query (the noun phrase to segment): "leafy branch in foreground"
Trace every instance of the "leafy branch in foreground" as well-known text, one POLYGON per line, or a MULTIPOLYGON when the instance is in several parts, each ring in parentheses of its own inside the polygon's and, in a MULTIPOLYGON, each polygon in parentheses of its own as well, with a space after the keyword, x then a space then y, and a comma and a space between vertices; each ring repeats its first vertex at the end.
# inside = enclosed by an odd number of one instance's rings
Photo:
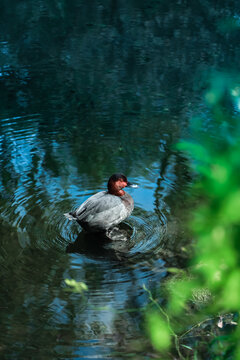
MULTIPOLYGON (((198 120, 195 130, 200 141, 196 142, 183 142, 178 145, 178 149, 188 153, 191 159, 192 168, 199 177, 193 189, 193 195, 199 199, 199 204, 195 210, 189 225, 196 243, 195 248, 195 253, 188 270, 189 276, 175 282, 174 287, 168 286, 168 304, 164 310, 158 308, 158 313, 161 318, 158 326, 156 319, 152 321, 153 313, 147 314, 147 321, 152 343, 156 350, 165 351, 173 346, 170 340, 172 336, 179 358, 183 355, 179 353, 180 343, 183 339, 194 337, 193 346, 196 355, 201 358, 201 347, 204 339, 204 325, 211 323, 208 341, 204 340, 210 358, 225 359, 240 359, 240 330, 236 321, 230 321, 226 330, 218 320, 220 315, 224 320, 224 314, 231 314, 231 318, 238 317, 240 309, 240 170, 240 118, 239 114, 240 104, 240 86, 233 84, 239 79, 219 74, 214 77, 206 98, 209 102, 211 118, 209 130, 206 132, 202 123, 200 127, 198 120), (193 308, 193 298, 196 291, 200 293, 206 291, 211 294, 205 305, 201 309, 193 308), (196 335, 196 329, 203 329, 201 334, 196 335), (223 88, 219 89, 219 82, 223 88)), ((193 348, 186 343, 181 345, 187 348, 193 348)))

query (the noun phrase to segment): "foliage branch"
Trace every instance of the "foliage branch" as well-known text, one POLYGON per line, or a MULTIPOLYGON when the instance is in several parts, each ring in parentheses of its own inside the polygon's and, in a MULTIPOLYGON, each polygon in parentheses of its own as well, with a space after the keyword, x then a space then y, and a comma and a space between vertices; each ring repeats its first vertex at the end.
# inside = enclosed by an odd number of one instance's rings
MULTIPOLYGON (((173 277, 167 284, 168 301, 164 309, 159 310, 160 304, 147 313, 147 327, 153 347, 158 351, 167 353, 172 346, 176 348, 179 358, 188 358, 193 356, 197 359, 202 358, 201 353, 202 344, 205 343, 210 358, 225 359, 240 359, 240 330, 238 322, 238 316, 240 309, 240 115, 240 92, 239 79, 231 74, 215 74, 211 77, 209 89, 206 95, 209 111, 207 118, 195 121, 193 127, 196 141, 185 141, 178 144, 178 149, 187 153, 191 161, 191 167, 197 179, 193 187, 192 195, 198 199, 198 204, 193 213, 189 225, 195 244, 195 250, 187 274, 173 277)), ((152 303, 156 302, 150 293, 152 303)))

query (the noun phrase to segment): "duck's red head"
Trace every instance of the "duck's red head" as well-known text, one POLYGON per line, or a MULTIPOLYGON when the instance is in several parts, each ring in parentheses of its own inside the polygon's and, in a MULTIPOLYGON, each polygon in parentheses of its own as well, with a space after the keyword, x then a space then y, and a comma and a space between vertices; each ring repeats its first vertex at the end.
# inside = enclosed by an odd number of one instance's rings
POLYGON ((121 174, 114 174, 109 178, 108 183, 108 192, 113 195, 120 196, 122 196, 126 193, 122 189, 130 185, 125 175, 121 174))

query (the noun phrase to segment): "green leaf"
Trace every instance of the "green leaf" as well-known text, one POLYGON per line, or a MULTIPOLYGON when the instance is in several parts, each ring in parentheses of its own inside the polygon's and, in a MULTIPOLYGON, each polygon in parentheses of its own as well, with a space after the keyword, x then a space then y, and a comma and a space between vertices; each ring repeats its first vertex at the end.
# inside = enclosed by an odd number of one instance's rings
POLYGON ((177 148, 178 150, 187 152, 195 158, 199 159, 205 162, 208 162, 209 160, 209 155, 206 149, 201 145, 196 143, 188 142, 181 142, 177 144, 177 148))
POLYGON ((172 314, 177 314, 181 312, 184 309, 186 302, 190 296, 194 287, 194 283, 193 281, 185 280, 182 280, 171 283, 171 282, 167 285, 169 293, 170 293, 169 310, 172 314))
POLYGON ((233 271, 225 282, 224 287, 222 302, 226 310, 237 310, 239 309, 240 299, 240 270, 238 269, 234 271, 233 271))
POLYGON ((189 346, 182 344, 181 346, 188 349, 193 351, 193 349, 189 346))
POLYGON ((166 323, 162 318, 159 313, 155 312, 150 312, 147 316, 147 325, 148 331, 150 335, 150 339, 155 349, 159 351, 168 349, 169 347, 171 342, 171 338, 170 331, 167 324, 166 323))
POLYGON ((71 288, 68 288, 65 290, 77 293, 83 293, 83 292, 88 290, 88 288, 86 284, 82 282, 77 282, 76 280, 72 279, 65 279, 65 283, 71 288))
POLYGON ((221 210, 222 214, 223 217, 224 215, 224 222, 230 222, 232 223, 239 222, 240 218, 240 190, 239 190, 231 193, 225 201, 221 210))

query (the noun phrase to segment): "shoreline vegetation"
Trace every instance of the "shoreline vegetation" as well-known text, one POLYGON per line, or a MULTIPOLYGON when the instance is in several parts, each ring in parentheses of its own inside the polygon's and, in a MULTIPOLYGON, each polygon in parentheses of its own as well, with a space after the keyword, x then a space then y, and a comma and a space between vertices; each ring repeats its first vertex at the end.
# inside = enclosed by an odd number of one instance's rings
POLYGON ((176 145, 178 149, 187 153, 193 170, 197 175, 192 191, 192 196, 199 197, 199 203, 196 207, 189 221, 188 227, 195 241, 193 257, 189 261, 188 270, 168 269, 175 274, 165 280, 165 291, 167 295, 163 308, 148 289, 150 301, 154 304, 156 309, 147 311, 146 316, 148 332, 154 348, 167 356, 169 349, 176 352, 180 359, 240 359, 239 328, 240 294, 240 245, 239 241, 240 233, 240 171, 239 159, 240 149, 240 121, 239 113, 235 111, 240 102, 240 91, 238 74, 233 81, 231 75, 218 73, 213 76, 206 97, 211 115, 211 130, 201 135, 201 118, 195 121, 195 142, 184 141, 176 145), (218 138, 214 136, 218 131, 218 138))

